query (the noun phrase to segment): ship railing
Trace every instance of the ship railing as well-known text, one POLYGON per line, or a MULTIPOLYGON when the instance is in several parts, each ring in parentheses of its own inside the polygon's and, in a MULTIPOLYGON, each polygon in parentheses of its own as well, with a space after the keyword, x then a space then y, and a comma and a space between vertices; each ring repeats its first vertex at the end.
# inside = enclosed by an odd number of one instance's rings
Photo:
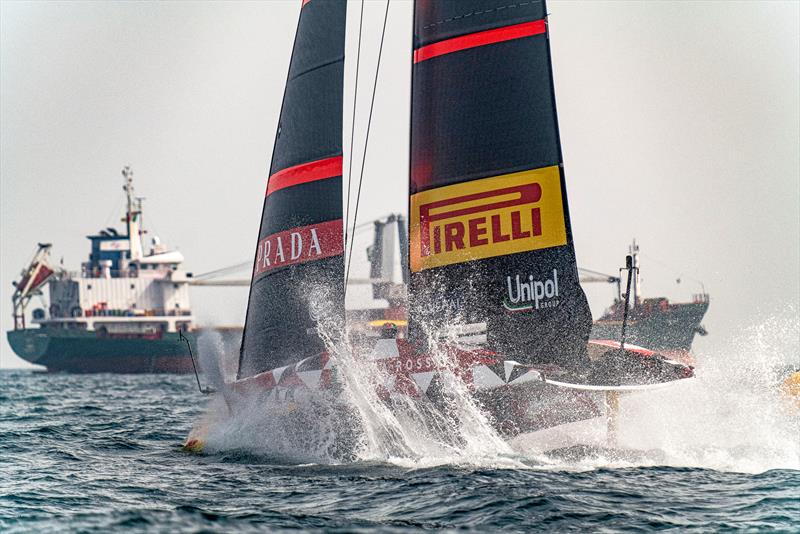
MULTIPOLYGON (((99 269, 83 269, 80 273, 80 277, 85 278, 99 279, 106 278, 139 278, 139 270, 135 268, 129 268, 127 269, 114 269, 106 271, 99 269)), ((79 275, 78 271, 73 273, 70 273, 70 275, 77 278, 79 275)))
POLYGON ((34 321, 38 322, 50 320, 64 319, 120 317, 154 318, 175 317, 187 317, 193 315, 190 309, 172 309, 166 310, 162 308, 150 309, 113 309, 102 306, 97 306, 93 308, 88 308, 84 310, 76 307, 66 313, 56 307, 52 306, 47 314, 43 309, 41 313, 34 316, 34 321))
POLYGON ((84 317, 176 317, 180 317, 191 316, 191 310, 185 309, 173 309, 167 310, 158 308, 156 309, 112 309, 101 308, 97 309, 90 309, 84 310, 84 317))
MULTIPOLYGON (((84 278, 96 279, 109 278, 158 278, 163 277, 174 271, 175 269, 161 265, 149 266, 145 265, 139 268, 132 266, 127 269, 111 269, 107 271, 100 269, 94 269, 86 268, 81 270, 80 276, 84 278)), ((73 277, 78 277, 78 272, 71 273, 73 277)))
MULTIPOLYGON (((59 272, 57 276, 58 279, 74 279, 81 278, 98 279, 105 278, 104 272, 99 270, 83 269, 80 271, 72 271, 64 270, 59 272)), ((110 270, 109 274, 111 278, 134 278, 138 277, 138 273, 134 270, 129 269, 125 270, 110 270)))
POLYGON ((58 270, 53 277, 54 279, 59 280, 78 278, 82 275, 80 271, 58 270))

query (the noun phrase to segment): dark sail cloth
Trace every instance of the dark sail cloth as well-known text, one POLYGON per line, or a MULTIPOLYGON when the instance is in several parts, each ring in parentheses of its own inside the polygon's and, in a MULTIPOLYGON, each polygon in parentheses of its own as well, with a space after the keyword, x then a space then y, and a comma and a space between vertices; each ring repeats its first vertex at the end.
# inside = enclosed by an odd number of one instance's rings
POLYGON ((302 4, 273 152, 269 178, 263 208, 240 356, 238 377, 243 378, 296 361, 323 351, 325 347, 317 328, 334 329, 343 324, 342 150, 343 75, 346 9, 346 0, 305 0, 302 4))
POLYGON ((584 364, 592 318, 585 295, 579 284, 565 187, 544 2, 515 2, 508 0, 416 0, 414 15, 410 180, 410 337, 419 343, 448 324, 486 321, 488 347, 522 363, 554 363, 575 367, 584 364))

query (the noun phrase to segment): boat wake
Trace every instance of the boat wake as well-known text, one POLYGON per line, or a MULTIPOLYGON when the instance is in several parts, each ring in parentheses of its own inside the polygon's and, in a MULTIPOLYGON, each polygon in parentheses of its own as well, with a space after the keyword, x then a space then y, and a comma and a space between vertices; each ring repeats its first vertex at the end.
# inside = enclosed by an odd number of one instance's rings
MULTIPOLYGON (((230 415, 221 396, 212 400, 205 418, 205 452, 211 454, 238 451, 284 463, 319 463, 384 462, 408 468, 424 468, 442 465, 488 468, 526 468, 579 470, 663 465, 743 472, 761 472, 772 469, 800 469, 800 413, 780 394, 781 369, 800 353, 798 342, 800 323, 792 310, 743 331, 740 337, 721 348, 698 355, 697 377, 664 389, 626 394, 620 400, 617 433, 614 443, 609 443, 604 416, 583 423, 579 432, 569 433, 571 439, 555 450, 544 451, 539 440, 506 440, 493 428, 490 418, 460 380, 445 372, 441 389, 449 392, 432 418, 418 403, 400 398, 388 404, 380 393, 390 378, 376 371, 374 364, 359 358, 347 340, 347 333, 317 309, 320 333, 339 369, 342 387, 337 403, 347 409, 331 409, 330 399, 311 396, 290 402, 258 403, 230 415)), ((453 367, 445 353, 433 352, 438 366, 453 367)), ((548 429, 550 442, 560 430, 548 429)), ((430 336, 441 336, 442 332, 430 332, 430 336)))
POLYGON ((786 397, 780 387, 790 367, 800 361, 800 320, 795 309, 788 308, 781 313, 765 318, 759 323, 743 329, 739 335, 714 349, 699 354, 696 378, 665 389, 632 396, 622 401, 620 419, 620 442, 633 449, 658 451, 651 459, 670 466, 703 467, 723 471, 761 472, 773 469, 800 469, 800 411, 794 401, 786 397))

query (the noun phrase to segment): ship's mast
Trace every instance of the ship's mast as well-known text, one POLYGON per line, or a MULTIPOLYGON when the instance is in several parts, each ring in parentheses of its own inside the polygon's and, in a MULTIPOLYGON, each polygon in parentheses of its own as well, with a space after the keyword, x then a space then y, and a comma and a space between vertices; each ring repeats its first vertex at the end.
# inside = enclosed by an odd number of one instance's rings
POLYGON ((123 188, 126 193, 127 202, 126 215, 126 228, 127 234, 130 240, 131 234, 131 225, 133 206, 133 196, 134 192, 133 185, 133 171, 129 166, 125 166, 122 171, 122 174, 125 180, 123 188))
POLYGON ((640 303, 641 299, 641 288, 639 262, 638 257, 639 247, 634 237, 632 244, 629 247, 629 254, 632 258, 632 265, 635 270, 635 276, 633 280, 633 307, 637 307, 640 303))
POLYGON ((140 260, 143 256, 140 233, 140 222, 138 216, 141 212, 141 201, 134 196, 133 177, 133 172, 130 166, 125 166, 122 171, 125 182, 123 188, 126 193, 127 200, 126 221, 127 233, 130 245, 130 261, 140 260))

